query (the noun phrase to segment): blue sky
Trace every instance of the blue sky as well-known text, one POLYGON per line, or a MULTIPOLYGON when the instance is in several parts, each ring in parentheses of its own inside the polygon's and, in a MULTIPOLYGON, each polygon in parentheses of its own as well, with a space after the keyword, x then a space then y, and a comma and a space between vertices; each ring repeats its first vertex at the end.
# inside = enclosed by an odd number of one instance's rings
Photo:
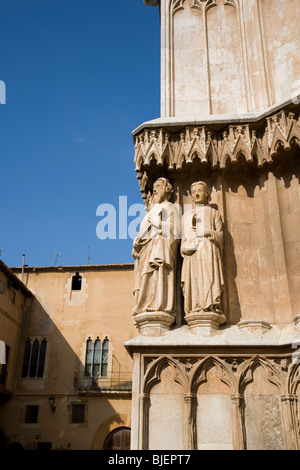
POLYGON ((6 83, 6 105, 0 105, 0 152, 1 158, 0 247, 3 261, 10 266, 21 266, 22 254, 26 254, 25 263, 31 266, 55 265, 55 253, 61 253, 57 265, 87 264, 90 244, 90 264, 126 263, 131 261, 132 240, 98 240, 96 233, 97 222, 96 209, 100 204, 107 203, 118 206, 119 196, 127 196, 129 205, 142 202, 133 162, 134 154, 132 131, 143 122, 160 117, 160 29, 158 8, 146 7, 141 0, 0 0, 0 79, 6 83))

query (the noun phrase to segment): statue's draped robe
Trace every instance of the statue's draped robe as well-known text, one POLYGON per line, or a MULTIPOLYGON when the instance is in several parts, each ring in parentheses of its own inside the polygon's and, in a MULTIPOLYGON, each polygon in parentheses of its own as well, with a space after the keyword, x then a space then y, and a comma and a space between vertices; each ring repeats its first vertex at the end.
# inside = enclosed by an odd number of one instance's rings
POLYGON ((222 227, 222 220, 218 211, 207 205, 198 207, 198 219, 197 223, 201 230, 211 230, 211 236, 198 238, 193 229, 193 223, 195 226, 195 217, 196 209, 189 211, 183 216, 182 223, 182 234, 181 253, 183 257, 183 262, 181 280, 182 291, 184 296, 184 309, 186 314, 191 312, 210 311, 221 312, 221 297, 224 287, 224 282, 222 264, 223 234, 222 227))
POLYGON ((135 248, 138 254, 138 258, 135 262, 135 280, 134 291, 136 302, 134 309, 134 314, 153 311, 162 311, 170 314, 175 313, 175 288, 176 266, 177 257, 180 232, 180 220, 178 214, 174 205, 169 202, 165 201, 152 207, 141 223, 137 245, 135 248), (153 215, 161 218, 161 230, 159 231, 151 225, 150 219, 153 215))

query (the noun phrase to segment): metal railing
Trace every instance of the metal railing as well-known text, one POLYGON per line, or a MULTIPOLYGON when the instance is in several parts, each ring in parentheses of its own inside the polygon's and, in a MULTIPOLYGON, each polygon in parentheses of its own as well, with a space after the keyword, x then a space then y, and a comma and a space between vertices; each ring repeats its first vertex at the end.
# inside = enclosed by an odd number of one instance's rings
POLYGON ((84 373, 76 372, 74 374, 73 386, 79 391, 81 390, 83 391, 87 390, 98 391, 132 391, 132 372, 113 372, 109 373, 105 376, 96 376, 98 377, 85 376, 84 373))

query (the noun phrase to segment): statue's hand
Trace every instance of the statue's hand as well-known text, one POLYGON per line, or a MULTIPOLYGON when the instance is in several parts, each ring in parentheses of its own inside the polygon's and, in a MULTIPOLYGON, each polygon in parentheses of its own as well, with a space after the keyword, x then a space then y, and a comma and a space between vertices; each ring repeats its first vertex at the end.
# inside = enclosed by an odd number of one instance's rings
POLYGON ((181 248, 181 252, 183 255, 190 256, 196 252, 198 248, 198 243, 193 241, 194 242, 189 242, 183 243, 181 248))
POLYGON ((161 212, 157 213, 153 212, 153 213, 149 215, 149 219, 148 219, 151 226, 157 228, 155 229, 160 229, 161 227, 161 212))
POLYGON ((193 255, 197 250, 197 247, 196 249, 188 248, 182 248, 181 251, 182 255, 189 256, 193 255))
POLYGON ((204 237, 208 237, 207 238, 211 237, 212 233, 211 230, 204 229, 204 234, 203 232, 204 237))
POLYGON ((140 240, 139 236, 138 236, 134 239, 133 244, 134 249, 137 249, 138 248, 140 244, 140 240))
POLYGON ((134 259, 134 260, 138 260, 139 259, 139 255, 135 249, 132 250, 132 255, 134 259))

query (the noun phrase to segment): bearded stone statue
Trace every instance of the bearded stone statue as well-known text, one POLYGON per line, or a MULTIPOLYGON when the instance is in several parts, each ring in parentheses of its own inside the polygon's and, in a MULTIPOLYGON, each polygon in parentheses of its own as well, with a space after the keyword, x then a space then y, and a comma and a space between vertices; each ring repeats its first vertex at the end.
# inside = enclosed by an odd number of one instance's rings
POLYGON ((146 321, 150 319, 159 321, 163 319, 168 323, 173 323, 176 314, 175 301, 175 284, 177 256, 180 232, 180 218, 174 205, 169 201, 172 191, 172 186, 166 178, 159 178, 154 184, 148 212, 141 224, 138 237, 135 238, 133 245, 133 256, 135 260, 135 283, 134 287, 135 301, 134 314, 138 323, 141 318, 146 321))

